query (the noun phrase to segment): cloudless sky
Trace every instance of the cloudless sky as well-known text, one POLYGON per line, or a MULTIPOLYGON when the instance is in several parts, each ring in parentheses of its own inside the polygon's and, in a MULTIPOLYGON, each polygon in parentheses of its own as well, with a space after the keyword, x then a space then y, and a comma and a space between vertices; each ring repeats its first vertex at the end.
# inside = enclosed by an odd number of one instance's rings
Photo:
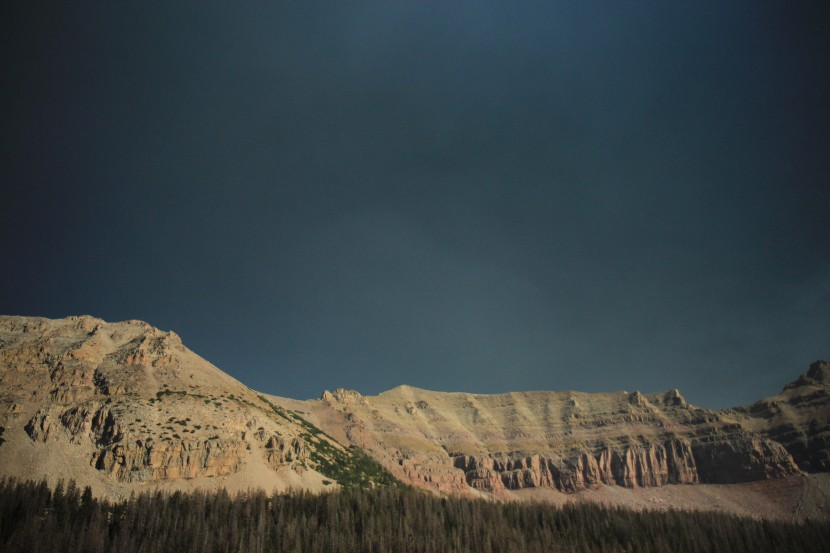
POLYGON ((0 313, 57 317, 86 313, 110 320, 141 319, 178 333, 190 348, 256 390, 304 399, 341 386, 371 395, 403 383, 435 390, 493 393, 517 390, 656 391, 678 387, 692 403, 714 408, 747 403, 776 392, 819 358, 830 358, 830 16, 822 3, 774 2, 255 2, 19 3, 4 10, 0 216, 0 313))

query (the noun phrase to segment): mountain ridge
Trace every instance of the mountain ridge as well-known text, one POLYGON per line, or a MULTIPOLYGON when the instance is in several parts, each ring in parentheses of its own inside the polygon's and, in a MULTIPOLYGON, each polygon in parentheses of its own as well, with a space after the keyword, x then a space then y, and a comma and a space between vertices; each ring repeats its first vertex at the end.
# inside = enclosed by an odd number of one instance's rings
MULTIPOLYGON (((370 397, 346 388, 323 392, 317 400, 296 400, 255 392, 186 348, 177 335, 136 320, 109 323, 88 315, 57 319, 4 316, 0 318, 0 471, 3 475, 33 477, 72 477, 95 488, 97 494, 119 497, 141 489, 245 488, 329 490, 342 485, 375 486, 402 482, 428 491, 507 500, 530 496, 540 499, 638 497, 656 494, 690 497, 731 485, 745 489, 791 489, 793 502, 810 494, 814 513, 830 512, 825 474, 830 470, 830 405, 827 382, 830 364, 819 360, 778 394, 743 407, 712 411, 689 404, 676 388, 657 393, 623 392, 532 391, 489 394, 431 391, 403 384, 370 397)), ((756 493, 759 508, 776 510, 756 493)))

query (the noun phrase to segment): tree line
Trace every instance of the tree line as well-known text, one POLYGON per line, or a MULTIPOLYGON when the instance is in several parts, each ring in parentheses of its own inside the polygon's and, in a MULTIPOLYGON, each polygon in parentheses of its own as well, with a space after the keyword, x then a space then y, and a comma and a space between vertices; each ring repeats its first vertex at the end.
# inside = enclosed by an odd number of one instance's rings
POLYGON ((0 552, 155 553, 160 551, 206 553, 284 552, 289 553, 394 553, 594 552, 691 552, 830 552, 830 523, 821 520, 791 523, 756 520, 709 512, 666 511, 636 511, 584 503, 559 507, 541 504, 498 503, 457 498, 437 497, 416 490, 388 487, 343 489, 321 494, 302 492, 268 495, 261 491, 230 495, 226 492, 144 493, 118 503, 94 498, 89 488, 80 489, 73 481, 61 482, 52 490, 46 483, 0 479, 0 552))

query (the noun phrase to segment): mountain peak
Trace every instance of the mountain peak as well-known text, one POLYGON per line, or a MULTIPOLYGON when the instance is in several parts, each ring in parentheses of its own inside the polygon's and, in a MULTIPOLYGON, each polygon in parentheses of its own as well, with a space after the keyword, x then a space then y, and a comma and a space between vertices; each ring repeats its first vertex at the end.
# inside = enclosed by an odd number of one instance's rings
POLYGON ((824 382, 830 382, 830 361, 818 360, 811 364, 807 374, 808 377, 824 382))

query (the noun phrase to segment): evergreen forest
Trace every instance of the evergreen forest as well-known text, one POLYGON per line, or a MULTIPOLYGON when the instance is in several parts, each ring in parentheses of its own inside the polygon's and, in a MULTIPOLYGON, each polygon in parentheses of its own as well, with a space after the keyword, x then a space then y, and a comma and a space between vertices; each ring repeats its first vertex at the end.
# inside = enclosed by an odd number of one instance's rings
POLYGON ((540 504, 501 503, 434 496, 411 489, 393 487, 351 488, 320 494, 302 492, 268 495, 260 491, 231 496, 223 491, 216 493, 144 493, 118 503, 94 498, 89 488, 80 489, 73 481, 61 482, 52 490, 47 484, 5 479, 0 480, 0 550, 4 552, 141 553, 171 552, 216 553, 271 552, 306 553, 467 552, 471 553, 512 552, 694 552, 830 552, 830 523, 815 521, 796 523, 763 521, 707 512, 643 512, 585 504, 570 504, 562 507, 540 504))

